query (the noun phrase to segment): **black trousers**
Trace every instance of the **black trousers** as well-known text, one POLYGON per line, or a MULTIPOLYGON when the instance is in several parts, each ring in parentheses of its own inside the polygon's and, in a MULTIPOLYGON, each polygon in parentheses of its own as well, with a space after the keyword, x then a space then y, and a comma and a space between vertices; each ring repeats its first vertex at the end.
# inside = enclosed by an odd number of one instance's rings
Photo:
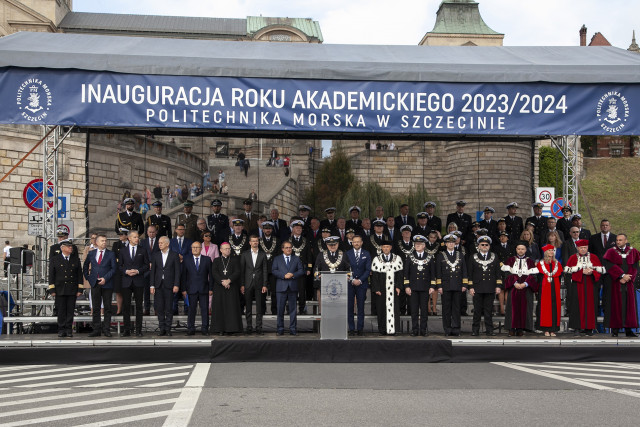
POLYGON ((492 310, 495 297, 495 293, 475 293, 473 300, 474 311, 473 316, 472 331, 479 333, 481 316, 484 316, 485 330, 487 334, 493 332, 492 310))
POLYGON ((441 302, 442 304, 442 317, 443 327, 445 334, 459 334, 461 323, 461 315, 460 304, 462 291, 443 291, 441 302))
POLYGON ((201 332, 207 332, 209 328, 209 295, 207 291, 203 293, 188 294, 189 306, 187 328, 190 331, 195 331, 195 321, 198 305, 200 306, 201 316, 201 332))
POLYGON ((93 310, 92 318, 92 326, 94 331, 102 330, 103 331, 109 331, 112 313, 111 308, 113 289, 106 289, 99 285, 98 285, 91 288, 91 298, 93 310), (101 326, 100 312, 101 303, 104 307, 104 320, 101 326))
POLYGON ((271 314, 273 315, 277 315, 277 302, 276 281, 276 277, 270 274, 269 277, 269 291, 271 298, 271 314))
POLYGON ((410 310, 412 322, 412 331, 423 333, 428 330, 427 324, 428 316, 428 311, 429 291, 420 291, 412 290, 410 297, 410 310))
POLYGON ((151 306, 150 286, 147 284, 144 288, 144 297, 143 295, 144 301, 144 309, 145 311, 149 311, 151 306))
POLYGON ((252 321, 253 307, 252 300, 255 299, 256 303, 256 329, 262 329, 263 307, 262 286, 258 285, 253 285, 245 288, 244 298, 246 306, 245 309, 245 316, 247 329, 252 330, 252 321))
POLYGON ((306 295, 307 281, 307 277, 305 272, 305 275, 299 278, 298 281, 298 296, 297 296, 299 311, 301 311, 306 307, 307 293, 306 295))
POLYGON ((407 295, 404 288, 400 290, 399 301, 399 310, 401 315, 410 315, 412 314, 412 310, 411 297, 407 295))
POLYGON ((158 318, 159 328, 160 331, 170 331, 172 325, 173 315, 173 303, 174 295, 172 286, 168 287, 164 286, 156 289, 154 297, 155 305, 155 310, 158 318))
POLYGON ((468 305, 467 295, 467 291, 463 292, 461 292, 460 301, 460 311, 461 315, 463 314, 467 315, 468 305))
POLYGON ((143 317, 142 308, 144 291, 145 287, 130 286, 132 287, 122 288, 123 304, 122 311, 124 323, 124 331, 132 331, 130 318, 131 310, 131 304, 132 294, 135 299, 135 314, 136 318, 135 323, 137 333, 142 331, 142 321, 143 317))
MULTIPOLYGON (((55 302, 57 309, 57 319, 59 332, 64 332, 71 333, 74 315, 74 312, 77 295, 60 295, 56 293, 55 302)), ((98 309, 98 315, 100 312, 98 309)))

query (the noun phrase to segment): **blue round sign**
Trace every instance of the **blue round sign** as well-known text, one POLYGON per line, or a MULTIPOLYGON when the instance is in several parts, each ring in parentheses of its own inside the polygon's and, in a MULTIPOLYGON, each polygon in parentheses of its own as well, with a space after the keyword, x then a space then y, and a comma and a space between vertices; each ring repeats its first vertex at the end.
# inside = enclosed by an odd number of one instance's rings
POLYGON ((554 217, 558 219, 563 217, 562 208, 567 205, 570 206, 572 205, 563 198, 561 197, 554 200, 551 205, 551 212, 554 217))
MULTIPOLYGON (((43 209, 43 179, 35 179, 28 183, 25 187, 23 191, 23 199, 27 207, 31 210, 41 212, 43 209)), ((47 194, 47 197, 53 197, 53 184, 49 182, 47 194)), ((49 208, 53 207, 53 203, 49 201, 49 208)))

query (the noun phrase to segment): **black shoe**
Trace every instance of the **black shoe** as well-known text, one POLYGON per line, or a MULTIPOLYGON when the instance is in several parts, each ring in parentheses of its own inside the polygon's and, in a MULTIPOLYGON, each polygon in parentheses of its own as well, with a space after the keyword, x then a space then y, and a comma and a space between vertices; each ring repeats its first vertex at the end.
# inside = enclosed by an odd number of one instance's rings
POLYGON ((67 332, 66 335, 66 337, 71 338, 73 337, 73 334, 71 332, 67 332))
POLYGON ((283 336, 284 334, 284 332, 282 331, 277 331, 277 336, 283 336))
POLYGON ((201 332, 203 336, 208 336, 211 334, 207 331, 209 330, 202 330, 201 332))
POLYGON ((365 335, 363 330, 358 330, 357 332, 357 336, 363 336, 365 335))
POLYGON ((144 316, 149 316, 150 314, 150 310, 146 309, 148 310, 144 310, 143 313, 144 316))
POLYGON ((67 333, 64 331, 62 331, 58 333, 58 337, 67 337, 67 333))
POLYGON ((593 330, 586 330, 585 333, 586 336, 593 336, 593 330))
POLYGON ((451 333, 449 332, 445 332, 444 335, 446 337, 451 336, 451 333))
POLYGON ((410 334, 410 336, 414 337, 418 335, 418 332, 414 330, 412 330, 410 334))
POLYGON ((142 337, 143 335, 144 334, 140 331, 139 330, 136 334, 137 337, 142 337))
POLYGON ((166 335, 168 336, 172 336, 172 335, 171 331, 166 331, 166 335))
POLYGON ((613 332, 612 330, 611 335, 613 337, 618 337, 618 331, 613 332))
POLYGON ((161 331, 156 335, 159 336, 165 336, 167 335, 166 331, 163 330, 161 331))
POLYGON ((626 333, 626 337, 632 337, 637 338, 638 336, 639 335, 633 332, 634 331, 627 330, 626 333))
POLYGON ((245 330, 245 334, 247 335, 251 335, 253 333, 253 329, 251 327, 247 327, 245 330))
POLYGON ((290 335, 292 336, 296 336, 298 335, 297 331, 290 331, 290 335))
POLYGON ((353 336, 355 335, 355 331, 353 330, 349 330, 348 332, 348 336, 353 336))
POLYGON ((97 337, 101 336, 101 331, 99 330, 95 330, 90 333, 89 333, 88 337, 97 337))
POLYGON ((496 336, 496 333, 492 331, 488 331, 490 332, 486 332, 486 335, 489 336, 496 336))
POLYGON ((472 330, 471 336, 477 337, 478 335, 479 337, 479 332, 473 331, 472 330))
POLYGON ((111 335, 110 331, 104 331, 103 334, 105 337, 112 337, 112 333, 111 335))
POLYGON ((186 335, 189 336, 193 336, 195 335, 195 331, 194 330, 191 330, 187 331, 186 335))
POLYGON ((264 335, 264 334, 261 328, 257 328, 256 330, 256 334, 259 335, 264 335))
POLYGON ((421 334, 424 338, 425 337, 429 336, 429 332, 427 331, 422 331, 421 334))
POLYGON ((129 331, 125 331, 120 334, 120 337, 129 337, 131 336, 131 332, 129 331))

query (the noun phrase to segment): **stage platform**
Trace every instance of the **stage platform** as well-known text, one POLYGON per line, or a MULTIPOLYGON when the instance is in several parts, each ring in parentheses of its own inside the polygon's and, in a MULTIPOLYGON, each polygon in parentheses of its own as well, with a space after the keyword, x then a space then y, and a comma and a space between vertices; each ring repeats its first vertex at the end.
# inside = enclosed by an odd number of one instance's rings
POLYGON ((59 338, 53 334, 0 336, 0 364, 30 364, 57 363, 70 364, 95 363, 190 362, 236 363, 241 362, 322 363, 458 363, 504 361, 604 361, 637 362, 640 358, 640 338, 575 337, 571 334, 561 334, 556 338, 546 338, 535 335, 518 338, 509 337, 485 338, 465 337, 450 339, 443 336, 417 337, 406 336, 381 337, 376 334, 344 340, 320 340, 317 333, 302 333, 297 336, 276 336, 270 333, 263 336, 247 335, 209 337, 198 335, 191 337, 182 336, 160 337, 150 334, 142 338, 88 338, 86 334, 77 334, 72 338, 59 338))

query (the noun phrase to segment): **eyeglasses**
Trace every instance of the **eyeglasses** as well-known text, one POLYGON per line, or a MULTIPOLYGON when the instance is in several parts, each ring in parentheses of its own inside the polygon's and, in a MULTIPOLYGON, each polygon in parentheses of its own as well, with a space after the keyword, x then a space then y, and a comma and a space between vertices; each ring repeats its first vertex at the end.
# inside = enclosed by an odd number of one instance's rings
POLYGON ((579 233, 579 230, 575 230, 577 231, 571 231, 570 233, 574 234, 575 233, 579 233))

